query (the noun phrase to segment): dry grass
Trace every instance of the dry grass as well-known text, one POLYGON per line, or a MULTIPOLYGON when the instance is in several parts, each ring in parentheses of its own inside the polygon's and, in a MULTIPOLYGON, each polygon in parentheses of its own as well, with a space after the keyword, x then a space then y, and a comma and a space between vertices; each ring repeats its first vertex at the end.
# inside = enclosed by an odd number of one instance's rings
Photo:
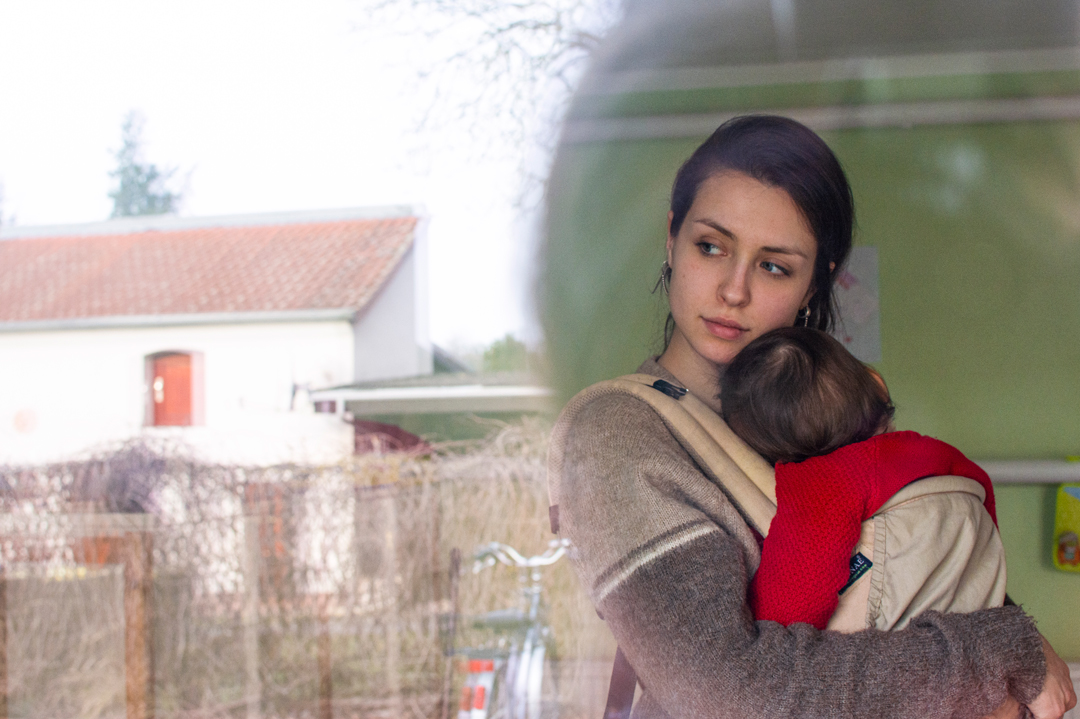
MULTIPOLYGON (((465 615, 516 605, 521 595, 517 573, 505 567, 473 575, 468 555, 479 544, 499 540, 529 554, 542 552, 549 540, 544 460, 548 427, 525 420, 475 444, 442 446, 429 456, 367 455, 338 466, 250 468, 213 466, 192 461, 174 447, 134 443, 82 462, 42 467, 0 468, 2 539, 0 550, 8 578, 8 660, 11 717, 120 717, 124 710, 122 577, 116 565, 94 566, 85 541, 72 534, 72 514, 148 513, 153 516, 153 624, 156 709, 160 717, 244 716, 250 704, 266 717, 314 715, 320 696, 319 660, 329 650, 334 716, 437 716, 446 661, 439 619, 450 611, 449 550, 459 547, 466 556, 460 581, 460 608, 465 615)), ((564 560, 546 571, 543 582, 559 665, 562 717, 596 717, 601 711, 612 644, 564 560)))

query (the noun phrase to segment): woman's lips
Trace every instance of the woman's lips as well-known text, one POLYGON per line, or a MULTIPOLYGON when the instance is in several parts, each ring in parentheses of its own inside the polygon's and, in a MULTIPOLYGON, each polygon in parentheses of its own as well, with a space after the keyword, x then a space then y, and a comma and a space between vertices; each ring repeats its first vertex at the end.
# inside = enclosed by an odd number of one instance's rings
POLYGON ((748 328, 742 327, 739 323, 721 318, 703 318, 706 327, 711 334, 725 340, 735 340, 740 338, 744 333, 749 331, 748 328))

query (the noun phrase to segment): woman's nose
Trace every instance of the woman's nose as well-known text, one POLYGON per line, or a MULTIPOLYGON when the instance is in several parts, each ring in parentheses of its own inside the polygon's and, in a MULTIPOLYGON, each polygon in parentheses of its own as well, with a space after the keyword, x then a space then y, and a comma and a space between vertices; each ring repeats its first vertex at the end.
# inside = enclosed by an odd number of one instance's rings
POLYGON ((733 268, 731 272, 722 279, 718 288, 718 297, 726 304, 732 306, 743 306, 750 300, 750 292, 748 282, 749 268, 741 265, 733 268))

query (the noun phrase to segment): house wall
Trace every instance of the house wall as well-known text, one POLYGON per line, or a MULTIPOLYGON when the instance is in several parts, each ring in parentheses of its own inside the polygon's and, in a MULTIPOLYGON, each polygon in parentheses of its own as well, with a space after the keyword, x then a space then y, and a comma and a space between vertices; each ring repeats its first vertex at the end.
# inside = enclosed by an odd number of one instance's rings
MULTIPOLYGON (((822 133, 843 162, 855 190, 859 243, 879 248, 882 360, 877 364, 893 392, 899 428, 920 431, 953 443, 975 459, 1062 459, 1080 451, 1080 205, 1080 119, 842 129, 822 133)), ((669 186, 680 164, 702 140, 703 136, 580 142, 562 146, 550 185, 549 233, 542 271, 542 305, 553 376, 564 399, 591 382, 632 371, 647 354, 659 352, 666 303, 651 291, 663 260, 669 186)), ((1053 494, 1051 486, 1009 485, 998 491, 1000 525, 1009 563, 1009 593, 1039 620, 1040 627, 1063 656, 1080 660, 1080 576, 1052 568, 1053 494)), ((861 102, 1072 93, 1080 83, 1080 72, 1030 76, 954 78, 948 88, 940 80, 849 83, 844 87, 795 85, 677 93, 686 112, 780 108, 820 102, 861 102)), ((599 110, 585 98, 570 115, 657 112, 675 104, 668 98, 617 98, 599 110)))
POLYGON ((350 383, 353 375, 353 330, 347 319, 333 321, 252 323, 0 333, 0 463, 24 463, 63 460, 138 436, 162 438, 190 446, 199 456, 212 461, 265 464, 288 461, 331 462, 352 453, 352 429, 336 415, 314 414, 304 389, 350 383), (192 427, 147 427, 146 355, 168 350, 202 353, 205 424, 192 427), (300 387, 292 406, 295 385, 300 387))
POLYGON ((426 243, 423 232, 418 229, 414 245, 402 260, 389 281, 385 283, 371 303, 355 320, 355 365, 353 378, 355 382, 432 374, 433 358, 430 338, 428 332, 428 320, 426 243))

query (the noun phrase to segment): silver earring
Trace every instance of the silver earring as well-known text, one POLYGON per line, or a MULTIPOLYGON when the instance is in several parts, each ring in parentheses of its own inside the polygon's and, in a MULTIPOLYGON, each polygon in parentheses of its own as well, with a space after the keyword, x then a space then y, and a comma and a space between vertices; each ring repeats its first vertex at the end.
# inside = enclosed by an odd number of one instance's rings
POLYGON ((797 316, 799 320, 802 320, 802 324, 804 327, 808 327, 812 311, 808 305, 799 311, 797 316))
POLYGON ((669 284, 672 272, 672 270, 667 260, 664 260, 661 266, 660 273, 658 280, 652 291, 654 294, 657 290, 657 289, 662 287, 665 295, 669 294, 669 284))

